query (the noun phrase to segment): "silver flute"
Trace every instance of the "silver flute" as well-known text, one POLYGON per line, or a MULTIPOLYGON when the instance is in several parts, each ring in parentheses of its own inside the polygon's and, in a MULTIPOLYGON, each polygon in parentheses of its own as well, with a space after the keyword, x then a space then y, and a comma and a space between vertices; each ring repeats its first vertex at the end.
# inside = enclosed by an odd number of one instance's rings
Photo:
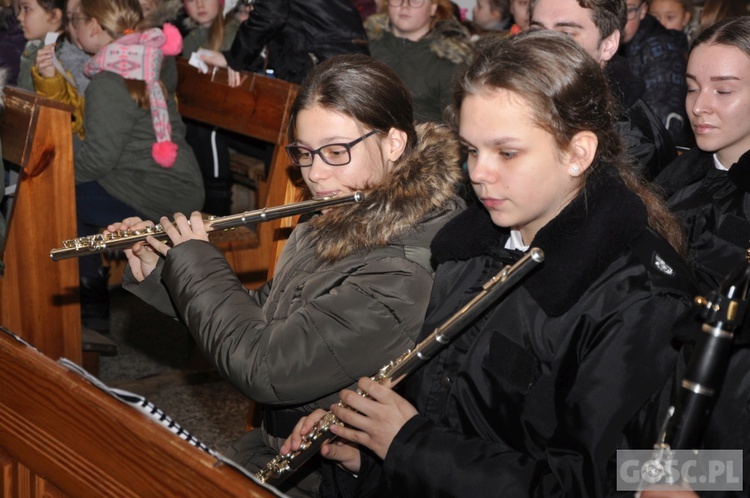
MULTIPOLYGON (((432 333, 413 348, 381 368, 371 379, 392 388, 466 329, 477 318, 512 289, 514 285, 538 264, 544 262, 544 254, 541 249, 531 248, 521 259, 511 266, 506 266, 498 273, 483 285, 483 289, 468 303, 435 329, 432 333)), ((332 425, 345 425, 329 410, 304 437, 298 450, 274 457, 265 468, 257 472, 256 476, 261 482, 277 486, 317 453, 322 445, 335 439, 336 435, 329 431, 332 425)), ((365 398, 369 395, 358 388, 357 393, 365 398)), ((347 407, 340 401, 339 406, 347 407)))
MULTIPOLYGON (((360 203, 364 198, 364 194, 358 191, 349 195, 341 196, 330 196, 274 207, 265 208, 222 217, 209 217, 204 223, 206 232, 231 229, 250 223, 269 221, 276 219, 310 213, 329 207, 347 203, 360 203)), ((151 236, 158 240, 165 241, 169 238, 161 224, 157 224, 138 230, 122 230, 107 234, 96 234, 63 241, 61 247, 50 250, 50 257, 54 261, 100 253, 109 250, 127 249, 151 236)))

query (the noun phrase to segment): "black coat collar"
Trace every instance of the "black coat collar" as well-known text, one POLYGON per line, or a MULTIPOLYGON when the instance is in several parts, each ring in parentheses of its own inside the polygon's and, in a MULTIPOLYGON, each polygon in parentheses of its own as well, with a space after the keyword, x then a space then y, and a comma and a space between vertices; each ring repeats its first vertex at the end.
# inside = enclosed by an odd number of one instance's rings
MULTIPOLYGON (((533 272, 524 282, 526 289, 549 316, 560 316, 574 305, 587 289, 622 252, 629 242, 638 236, 647 225, 646 208, 640 199, 624 185, 618 177, 607 176, 590 179, 589 184, 560 214, 539 231, 532 245, 545 251, 545 260, 541 268, 533 272)), ((497 258, 509 236, 508 230, 496 227, 482 205, 474 204, 446 225, 433 240, 432 251, 437 261, 464 260, 484 255, 497 258)))
POLYGON ((646 91, 646 87, 644 81, 633 73, 630 69, 629 64, 626 58, 620 55, 615 55, 606 65, 604 69, 614 97, 618 104, 621 113, 633 106, 638 100, 642 98, 646 91))
POLYGON ((735 186, 747 193, 750 193, 750 149, 739 158, 738 162, 732 165, 729 170, 728 175, 729 178, 735 186))
MULTIPOLYGON (((694 148, 680 156, 654 180, 663 190, 668 198, 681 188, 691 184, 717 171, 715 165, 712 153, 705 152, 697 148, 694 148)), ((750 149, 739 158, 738 162, 728 166, 730 170, 726 174, 729 181, 742 191, 750 194, 750 149)), ((725 173, 716 173, 722 175, 725 173)))

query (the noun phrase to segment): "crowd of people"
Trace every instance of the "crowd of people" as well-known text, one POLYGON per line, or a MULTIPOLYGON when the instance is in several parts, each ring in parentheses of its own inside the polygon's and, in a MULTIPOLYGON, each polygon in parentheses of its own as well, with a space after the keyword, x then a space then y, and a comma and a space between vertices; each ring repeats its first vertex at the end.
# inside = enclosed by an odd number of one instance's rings
MULTIPOLYGON (((150 237, 128 249, 123 287, 186 325, 206 359, 241 392, 262 407, 262 426, 243 435, 224 454, 254 472, 278 455, 297 450, 316 421, 329 409, 343 424, 330 428, 337 438, 282 485, 289 496, 606 496, 616 494, 617 449, 650 449, 694 349, 701 323, 692 298, 719 289, 728 274, 748 263, 750 244, 750 14, 744 0, 477 0, 470 20, 450 0, 183 0, 7 0, 0 15, 0 76, 11 84, 72 106, 78 234, 143 228, 159 221, 169 236, 168 244, 150 237), (209 66, 227 68, 229 86, 237 86, 248 71, 300 84, 289 114, 287 154, 312 199, 364 191, 363 203, 326 208, 296 224, 271 279, 259 289, 247 290, 206 235, 201 213, 225 215, 231 211, 230 149, 254 154, 258 147, 225 130, 182 120, 177 109, 175 57, 198 58, 209 66), (367 377, 423 339, 471 300, 501 268, 513 264, 533 247, 543 249, 546 261, 394 390, 367 377)), ((701 443, 706 449, 744 449, 744 487, 750 490, 750 334, 739 330, 701 443)), ((108 274, 99 255, 80 258, 82 324, 102 331, 108 328, 108 274)), ((690 489, 645 491, 644 496, 693 496, 690 489)))

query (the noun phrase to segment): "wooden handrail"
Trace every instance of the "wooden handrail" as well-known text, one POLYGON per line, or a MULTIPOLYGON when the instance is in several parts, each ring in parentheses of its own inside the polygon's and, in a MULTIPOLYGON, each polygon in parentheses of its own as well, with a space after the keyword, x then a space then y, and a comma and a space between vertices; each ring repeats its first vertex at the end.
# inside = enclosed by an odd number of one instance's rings
POLYGON ((157 497, 170 496, 220 497, 224 496, 266 498, 275 495, 232 467, 181 439, 136 409, 106 394, 79 375, 0 331, 0 376, 3 386, 0 390, 0 497, 34 496, 77 497, 97 496, 157 497))
POLYGON ((15 330, 44 353, 54 358, 64 356, 80 364, 82 358, 81 347, 80 308, 78 296, 78 263, 74 260, 54 264, 49 257, 49 250, 76 233, 76 222, 71 107, 19 89, 7 87, 4 91, 5 110, 0 117, 0 141, 5 162, 13 163, 20 167, 19 178, 5 236, 5 245, 2 254, 6 272, 0 280, 0 324, 15 330))

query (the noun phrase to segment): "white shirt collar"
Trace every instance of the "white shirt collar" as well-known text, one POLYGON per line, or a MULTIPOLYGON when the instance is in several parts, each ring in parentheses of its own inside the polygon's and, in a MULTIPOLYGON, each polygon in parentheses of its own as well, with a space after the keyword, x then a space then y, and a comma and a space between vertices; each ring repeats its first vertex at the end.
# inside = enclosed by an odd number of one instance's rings
POLYGON ((717 154, 713 154, 714 165, 717 170, 728 171, 729 169, 721 163, 717 156, 717 154))
POLYGON ((510 230, 510 238, 506 241, 505 248, 511 250, 518 250, 524 252, 528 250, 529 246, 523 244, 523 240, 520 231, 516 230, 510 230))

